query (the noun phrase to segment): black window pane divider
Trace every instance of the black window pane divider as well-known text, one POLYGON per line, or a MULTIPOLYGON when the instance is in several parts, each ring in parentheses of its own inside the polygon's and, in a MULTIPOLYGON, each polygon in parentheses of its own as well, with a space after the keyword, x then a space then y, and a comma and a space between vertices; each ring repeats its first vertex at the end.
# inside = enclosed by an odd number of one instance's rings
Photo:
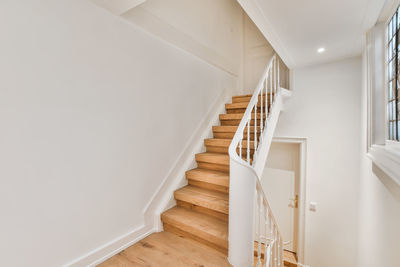
POLYGON ((388 25, 387 30, 388 35, 387 42, 388 52, 387 56, 388 72, 388 97, 387 101, 388 123, 388 139, 395 141, 400 141, 400 73, 400 53, 399 55, 400 45, 399 43, 400 39, 400 17, 399 8, 393 16, 388 25))

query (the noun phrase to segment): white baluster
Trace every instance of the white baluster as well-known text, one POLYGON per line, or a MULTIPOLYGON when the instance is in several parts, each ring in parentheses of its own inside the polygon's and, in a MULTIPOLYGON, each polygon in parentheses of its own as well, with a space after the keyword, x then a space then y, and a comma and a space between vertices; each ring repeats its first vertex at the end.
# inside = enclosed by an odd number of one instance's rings
POLYGON ((271 111, 272 106, 272 99, 273 93, 272 95, 273 91, 273 82, 272 71, 272 67, 270 70, 270 76, 269 74, 270 78, 270 104, 269 109, 271 113, 272 109, 271 111))
POLYGON ((280 90, 280 61, 278 58, 278 63, 277 61, 278 67, 277 74, 278 78, 277 83, 278 81, 278 90, 280 90))
POLYGON ((281 242, 281 249, 282 247, 281 252, 281 257, 280 258, 281 262, 281 266, 284 266, 284 259, 283 248, 284 248, 283 244, 283 240, 281 238, 280 242, 281 240, 280 244, 281 242))
POLYGON ((251 136, 250 131, 251 115, 248 121, 247 128, 247 161, 250 165, 250 134, 251 136))
POLYGON ((242 147, 243 137, 243 133, 240 137, 239 148, 239 157, 242 158, 242 147))
POLYGON ((255 115, 254 122, 254 144, 253 161, 253 165, 256 159, 257 142, 257 113, 258 97, 258 93, 257 96, 254 108, 254 117, 255 115))
POLYGON ((276 59, 274 59, 274 64, 273 62, 274 68, 274 99, 276 95, 277 83, 277 68, 276 59))
POLYGON ((273 229, 273 225, 272 216, 270 216, 270 238, 271 242, 270 255, 270 260, 272 266, 273 264, 273 249, 275 244, 274 242, 273 229))
POLYGON ((264 259, 264 265, 265 267, 269 267, 269 262, 270 258, 268 250, 268 247, 270 247, 270 242, 267 246, 268 237, 267 232, 268 234, 268 222, 269 218, 268 213, 268 207, 266 206, 264 206, 265 210, 264 211, 265 231, 265 242, 264 259))
POLYGON ((281 247, 280 240, 281 242, 280 238, 281 238, 279 234, 278 235, 278 250, 277 254, 278 262, 278 266, 281 266, 281 256, 280 258, 281 251, 281 247))
POLYGON ((273 239, 275 239, 274 254, 274 259, 275 265, 276 267, 278 262, 277 253, 278 243, 277 238, 278 240, 277 235, 277 229, 275 223, 274 226, 274 234, 275 238, 273 239))
POLYGON ((263 120, 264 122, 263 117, 263 95, 264 87, 265 83, 263 81, 263 88, 261 90, 261 95, 260 99, 261 103, 261 108, 260 106, 261 110, 260 111, 261 115, 260 120, 260 141, 261 143, 262 139, 263 127, 263 120))
MULTIPOLYGON (((262 195, 257 190, 258 198, 259 218, 258 225, 258 246, 257 251, 258 249, 257 256, 258 256, 257 267, 261 267, 261 238, 262 232, 261 228, 262 222, 262 211, 263 213, 262 206, 262 195)), ((264 261, 265 259, 265 254, 264 256, 264 261)))
POLYGON ((264 132, 267 128, 267 124, 268 114, 268 75, 266 75, 265 84, 264 82, 265 86, 265 123, 264 132))

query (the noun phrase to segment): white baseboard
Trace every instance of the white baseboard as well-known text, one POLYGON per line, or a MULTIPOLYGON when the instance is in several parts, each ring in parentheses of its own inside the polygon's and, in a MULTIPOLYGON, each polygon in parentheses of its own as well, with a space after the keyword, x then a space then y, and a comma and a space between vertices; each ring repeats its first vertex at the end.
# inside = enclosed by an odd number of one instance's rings
POLYGON ((78 267, 95 266, 99 264, 130 246, 149 235, 155 232, 155 230, 148 226, 142 225, 136 229, 124 235, 119 237, 100 247, 92 251, 72 262, 63 266, 78 267))
POLYGON ((226 88, 216 100, 187 143, 184 149, 174 164, 172 168, 159 187, 146 207, 144 212, 145 216, 146 224, 151 225, 158 231, 162 231, 162 226, 160 218, 161 213, 175 204, 173 196, 173 192, 187 183, 185 176, 186 171, 196 166, 195 158, 195 154, 200 152, 205 151, 204 142, 204 138, 212 138, 212 126, 218 124, 219 120, 218 115, 224 112, 225 108, 225 104, 230 99, 232 92, 226 88))

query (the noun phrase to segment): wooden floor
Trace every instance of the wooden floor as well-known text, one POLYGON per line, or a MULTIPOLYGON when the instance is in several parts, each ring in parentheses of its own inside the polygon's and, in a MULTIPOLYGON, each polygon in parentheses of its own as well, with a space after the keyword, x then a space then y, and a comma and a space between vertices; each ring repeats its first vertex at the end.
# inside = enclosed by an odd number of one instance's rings
POLYGON ((216 267, 231 266, 228 262, 225 254, 220 252, 201 243, 188 238, 164 231, 165 232, 156 233, 151 235, 128 248, 98 266, 103 267, 119 267, 142 266, 161 266, 165 267, 169 266, 173 267, 186 266, 194 266, 198 267, 203 266, 214 266, 216 267))

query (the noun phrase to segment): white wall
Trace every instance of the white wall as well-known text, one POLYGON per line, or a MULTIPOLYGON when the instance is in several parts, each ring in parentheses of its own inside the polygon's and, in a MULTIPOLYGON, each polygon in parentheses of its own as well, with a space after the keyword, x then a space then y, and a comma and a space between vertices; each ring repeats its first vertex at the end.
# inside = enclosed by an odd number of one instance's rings
POLYGON ((395 267, 399 266, 400 260, 400 226, 400 186, 373 164, 366 154, 367 140, 366 142, 367 132, 367 90, 366 53, 363 56, 363 88, 361 96, 362 101, 361 118, 362 125, 361 146, 361 172, 360 187, 359 210, 358 249, 358 256, 357 267, 378 267, 382 266, 389 267, 395 267))
POLYGON ((279 137, 290 136, 308 138, 307 157, 307 200, 318 202, 317 212, 306 211, 305 256, 306 263, 312 267, 353 267, 356 263, 358 221, 357 217, 358 199, 358 190, 360 171, 359 141, 360 137, 360 120, 361 62, 360 57, 337 62, 294 70, 293 94, 279 120, 275 136, 279 137))
POLYGON ((200 1, 192 0, 147 0, 146 2, 124 14, 123 17, 129 21, 138 25, 155 35, 177 46, 228 72, 237 77, 241 76, 243 45, 243 11, 239 4, 234 0, 204 0, 200 1))
MULTIPOLYGON (((249 94, 253 93, 255 88, 258 84, 261 77, 272 57, 276 52, 268 41, 263 35, 248 15, 245 13, 243 17, 243 62, 244 60, 243 69, 243 88, 245 93, 249 94)), ((280 85, 285 88, 289 89, 289 77, 288 75, 289 71, 287 67, 279 57, 280 63, 280 85)))
POLYGON ((0 252, 3 266, 58 266, 69 262, 117 238, 133 231, 144 223, 143 210, 194 132, 196 127, 224 89, 236 89, 237 78, 149 34, 87 1, 76 0, 44 1, 0 1, 0 74, 0 208, 1 212, 0 231, 0 252))
POLYGON ((275 53, 275 51, 262 34, 257 27, 250 18, 246 15, 244 15, 244 37, 243 41, 244 45, 244 64, 243 75, 244 73, 243 87, 248 94, 252 93, 257 85, 262 75, 265 70, 267 65, 275 53))

